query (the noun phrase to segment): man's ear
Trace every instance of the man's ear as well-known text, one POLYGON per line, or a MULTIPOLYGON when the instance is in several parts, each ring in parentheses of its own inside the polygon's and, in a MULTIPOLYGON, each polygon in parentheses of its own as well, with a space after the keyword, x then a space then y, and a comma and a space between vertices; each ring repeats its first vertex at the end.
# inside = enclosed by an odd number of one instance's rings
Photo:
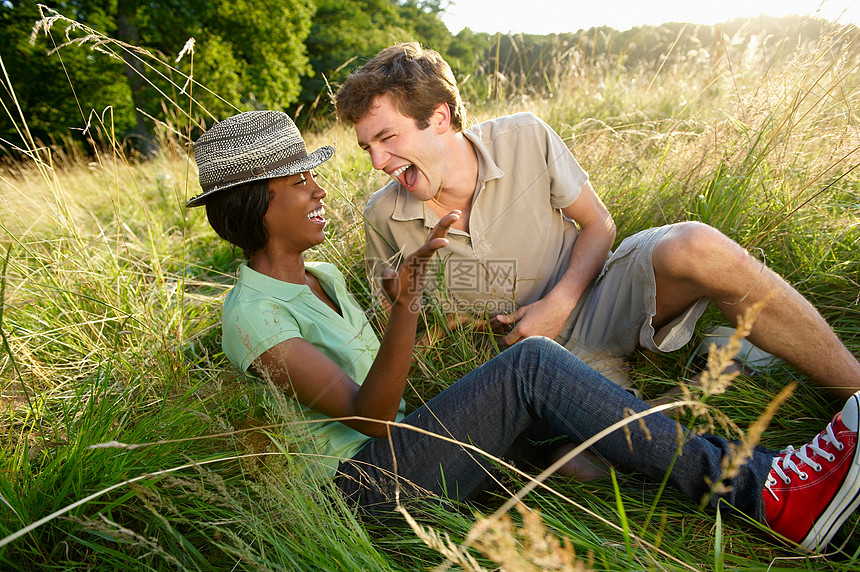
POLYGON ((449 130, 451 125, 451 111, 449 105, 446 103, 440 103, 429 118, 430 125, 435 129, 437 133, 443 133, 449 130))

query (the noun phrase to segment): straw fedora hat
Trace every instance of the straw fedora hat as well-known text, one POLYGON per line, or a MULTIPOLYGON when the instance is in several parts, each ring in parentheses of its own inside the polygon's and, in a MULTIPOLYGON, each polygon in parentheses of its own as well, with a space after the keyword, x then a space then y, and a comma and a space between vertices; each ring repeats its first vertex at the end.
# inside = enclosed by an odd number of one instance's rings
POLYGON ((194 144, 195 160, 198 166, 200 186, 203 192, 190 199, 186 204, 188 208, 204 205, 207 199, 217 192, 248 182, 296 174, 313 169, 329 159, 335 150, 329 146, 324 146, 311 153, 307 153, 305 144, 297 127, 287 114, 277 111, 251 111, 237 114, 217 123, 204 133, 194 144))

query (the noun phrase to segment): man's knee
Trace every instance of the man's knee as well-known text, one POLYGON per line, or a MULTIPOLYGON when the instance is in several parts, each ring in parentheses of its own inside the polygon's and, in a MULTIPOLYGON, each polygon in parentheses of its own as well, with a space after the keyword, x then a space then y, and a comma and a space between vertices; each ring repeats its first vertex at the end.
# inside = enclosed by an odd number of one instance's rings
POLYGON ((742 262, 743 258, 748 256, 742 248, 718 230, 703 223, 691 221, 677 224, 656 243, 653 256, 655 273, 678 279, 687 278, 695 280, 707 279, 709 274, 716 272, 723 272, 742 262))

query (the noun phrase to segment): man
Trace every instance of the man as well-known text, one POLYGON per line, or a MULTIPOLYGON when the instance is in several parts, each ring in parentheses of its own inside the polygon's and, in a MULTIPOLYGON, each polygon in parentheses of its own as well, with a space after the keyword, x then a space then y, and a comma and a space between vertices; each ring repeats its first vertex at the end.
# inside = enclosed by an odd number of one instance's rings
POLYGON ((710 299, 732 323, 756 302, 768 299, 748 338, 756 346, 785 360, 844 399, 860 388, 860 365, 811 304, 781 278, 716 229, 693 221, 649 229, 628 238, 609 256, 615 236, 614 221, 560 136, 532 113, 501 117, 464 130, 465 111, 452 71, 439 54, 411 42, 389 47, 348 77, 334 99, 339 119, 354 124, 359 145, 369 154, 374 167, 395 179, 372 196, 365 210, 368 263, 374 275, 382 262, 397 263, 397 254, 417 249, 437 220, 454 208, 464 213, 449 233, 449 246, 442 250, 437 295, 446 310, 481 314, 511 328, 502 340, 508 345, 537 334, 555 339, 587 362, 604 355, 627 357, 639 346, 655 351, 672 351, 686 344, 710 299))

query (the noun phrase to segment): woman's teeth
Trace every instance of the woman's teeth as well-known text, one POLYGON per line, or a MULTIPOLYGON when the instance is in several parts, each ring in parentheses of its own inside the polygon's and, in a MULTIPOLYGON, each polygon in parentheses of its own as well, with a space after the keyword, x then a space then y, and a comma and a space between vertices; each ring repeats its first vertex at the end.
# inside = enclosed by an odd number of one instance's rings
POLYGON ((317 209, 311 212, 307 215, 309 219, 314 220, 324 220, 325 210, 322 206, 317 209))

